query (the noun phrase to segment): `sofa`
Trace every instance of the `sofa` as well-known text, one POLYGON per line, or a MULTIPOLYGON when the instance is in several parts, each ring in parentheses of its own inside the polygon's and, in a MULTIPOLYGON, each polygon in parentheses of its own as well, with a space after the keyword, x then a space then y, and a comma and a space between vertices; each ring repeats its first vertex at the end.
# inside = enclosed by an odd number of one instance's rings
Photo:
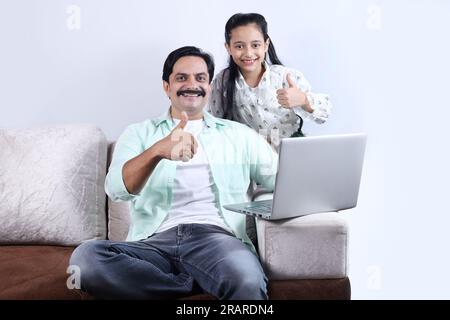
MULTIPOLYGON (((114 144, 107 140, 101 129, 89 124, 70 124, 26 129, 0 129, 0 299, 94 299, 77 289, 76 272, 68 265, 70 256, 77 245, 95 239, 125 240, 130 220, 128 203, 114 203, 108 199, 103 189, 104 181, 114 144)), ((268 290, 270 299, 351 299, 350 282, 348 276, 348 228, 345 217, 340 212, 327 212, 279 221, 254 220, 247 218, 249 235, 255 243, 263 266, 269 279, 268 290)), ((207 293, 183 298, 192 300, 215 299, 207 293)), ((266 194, 259 197, 271 197, 266 194)))

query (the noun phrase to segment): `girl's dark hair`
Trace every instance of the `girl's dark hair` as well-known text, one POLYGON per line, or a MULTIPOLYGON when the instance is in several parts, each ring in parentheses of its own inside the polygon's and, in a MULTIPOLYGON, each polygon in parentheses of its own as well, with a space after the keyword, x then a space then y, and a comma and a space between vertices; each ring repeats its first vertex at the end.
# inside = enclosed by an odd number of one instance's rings
MULTIPOLYGON (((223 87, 225 88, 225 93, 222 97, 223 101, 223 106, 225 106, 224 114, 224 118, 233 120, 234 97, 235 89, 235 80, 237 80, 239 68, 230 55, 229 60, 229 65, 225 72, 223 73, 222 78, 223 87), (228 74, 228 78, 226 82, 224 77, 227 72, 228 74)), ((228 20, 225 27, 225 38, 226 42, 230 47, 231 34, 232 30, 238 27, 254 23, 259 27, 266 42, 269 38, 268 31, 268 26, 264 16, 256 13, 249 13, 245 14, 241 13, 237 13, 228 20)), ((272 41, 269 42, 268 55, 271 64, 283 65, 277 56, 275 48, 272 41)), ((267 61, 267 56, 265 58, 267 61)))

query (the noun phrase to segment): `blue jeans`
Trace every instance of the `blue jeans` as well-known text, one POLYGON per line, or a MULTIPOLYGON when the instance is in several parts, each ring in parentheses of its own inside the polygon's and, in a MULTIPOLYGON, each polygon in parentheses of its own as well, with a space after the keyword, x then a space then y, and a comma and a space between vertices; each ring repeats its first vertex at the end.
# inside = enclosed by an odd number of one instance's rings
POLYGON ((80 267, 80 277, 81 289, 98 298, 107 299, 173 299, 197 293, 209 293, 220 299, 267 299, 267 280, 258 258, 249 248, 232 234, 217 226, 197 224, 183 224, 163 232, 155 234, 146 239, 133 242, 116 242, 105 240, 95 240, 86 242, 76 248, 71 257, 70 264, 80 267))

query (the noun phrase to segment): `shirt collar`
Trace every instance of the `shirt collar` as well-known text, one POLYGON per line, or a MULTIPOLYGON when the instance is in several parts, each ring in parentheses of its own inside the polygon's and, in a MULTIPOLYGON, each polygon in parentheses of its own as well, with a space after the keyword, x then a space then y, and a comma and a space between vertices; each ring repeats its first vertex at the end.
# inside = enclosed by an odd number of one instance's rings
MULTIPOLYGON (((217 125, 225 126, 226 122, 221 119, 215 117, 211 115, 211 114, 204 110, 203 113, 203 118, 207 126, 211 128, 212 127, 217 127, 217 125)), ((168 110, 156 118, 154 119, 156 127, 160 126, 162 123, 166 123, 170 126, 168 127, 173 127, 174 123, 173 119, 170 113, 170 107, 168 110)))
MULTIPOLYGON (((257 87, 266 87, 270 86, 270 66, 267 62, 266 59, 263 63, 265 71, 257 87)), ((246 87, 249 87, 244 78, 242 74, 239 69, 238 76, 236 80, 236 88, 240 90, 246 87)))

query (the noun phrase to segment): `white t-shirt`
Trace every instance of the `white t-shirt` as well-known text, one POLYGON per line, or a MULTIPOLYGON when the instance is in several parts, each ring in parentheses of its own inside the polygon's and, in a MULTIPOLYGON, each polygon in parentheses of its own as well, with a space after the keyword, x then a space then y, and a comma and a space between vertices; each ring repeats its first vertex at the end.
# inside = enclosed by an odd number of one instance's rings
MULTIPOLYGON (((196 223, 217 225, 232 233, 232 231, 226 224, 219 212, 218 205, 213 190, 214 183, 211 172, 208 159, 198 139, 198 136, 205 126, 203 119, 188 121, 184 130, 190 133, 196 138, 198 145, 197 151, 193 158, 187 162, 177 161, 177 169, 172 192, 172 205, 166 218, 156 232, 161 232, 167 230, 180 224, 196 223)), ((181 121, 177 119, 174 119, 176 126, 181 121)))

